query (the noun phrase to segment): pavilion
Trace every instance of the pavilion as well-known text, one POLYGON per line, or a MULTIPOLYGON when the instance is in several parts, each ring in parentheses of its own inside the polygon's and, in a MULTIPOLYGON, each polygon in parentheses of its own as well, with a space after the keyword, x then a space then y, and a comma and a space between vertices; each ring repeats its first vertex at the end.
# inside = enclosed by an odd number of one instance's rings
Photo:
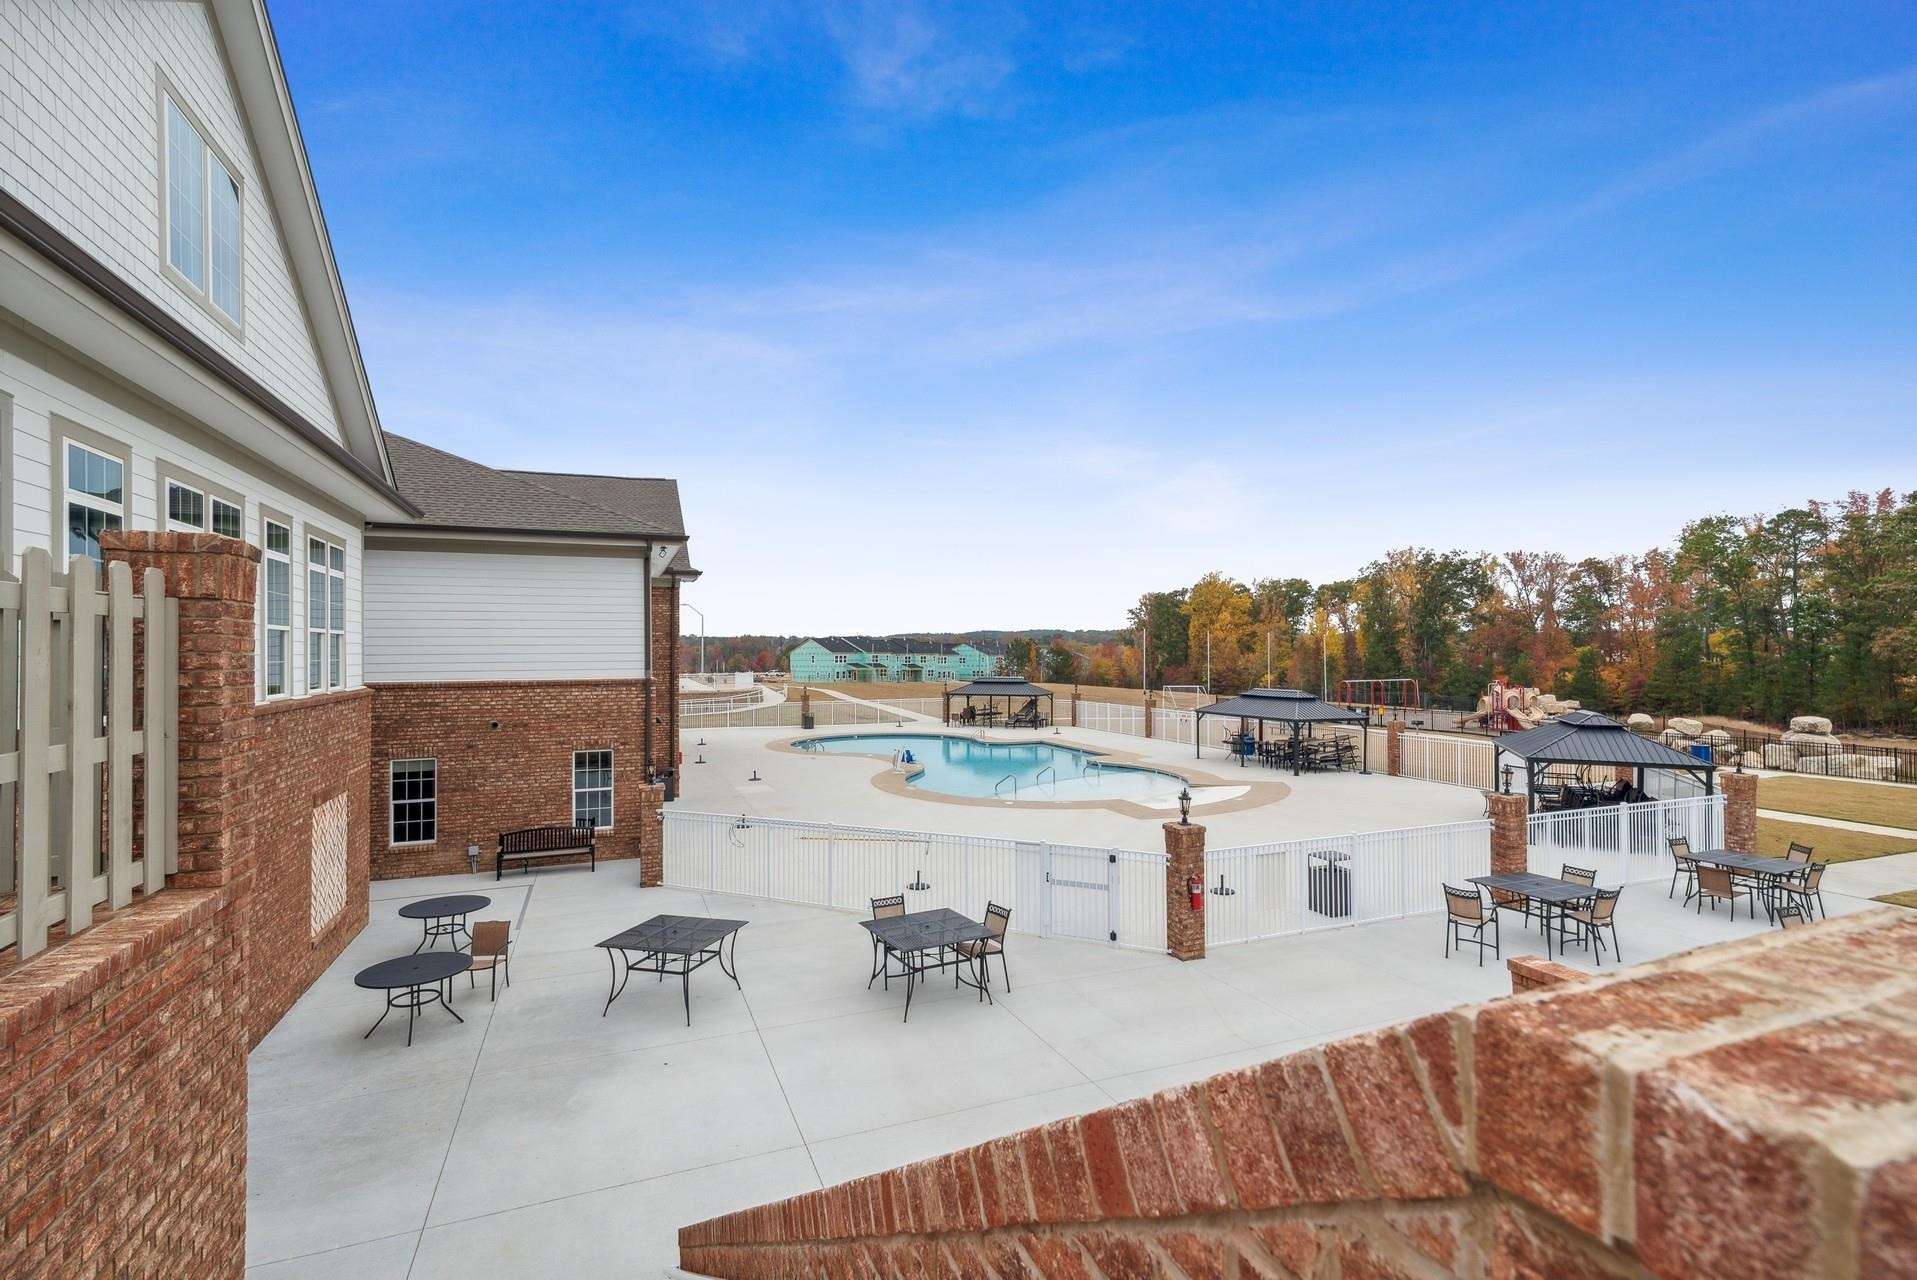
POLYGON ((1635 794, 1645 796, 1646 771, 1680 772, 1701 780, 1706 795, 1713 793, 1715 765, 1711 760, 1688 754, 1659 741, 1639 735, 1616 720, 1595 712, 1579 710, 1566 713, 1535 728, 1502 735, 1494 741, 1493 783, 1504 780, 1500 790, 1509 791, 1508 770, 1515 766, 1501 764, 1501 756, 1509 755, 1525 763, 1527 806, 1533 803, 1544 770, 1553 765, 1602 766, 1633 771, 1635 794))
MULTIPOLYGON (((1265 724, 1270 721, 1289 726, 1293 775, 1301 772, 1299 741, 1312 737, 1319 724, 1347 724, 1359 727, 1361 771, 1368 773, 1368 734, 1363 731, 1369 720, 1367 711, 1330 704, 1304 691, 1295 689, 1255 688, 1234 697, 1198 709, 1196 715, 1200 724, 1205 717, 1237 718, 1242 724, 1257 721, 1258 742, 1263 743, 1265 724)), ((1202 752, 1202 733, 1194 732, 1195 751, 1202 752)))
POLYGON ((943 718, 948 725, 953 722, 952 704, 955 698, 963 698, 965 709, 961 714, 961 722, 968 724, 1012 723, 1018 717, 1013 705, 1022 701, 1038 721, 1031 728, 1052 723, 1053 692, 1018 676, 985 676, 959 687, 942 691, 943 718), (1045 709, 1041 717, 1037 710, 1037 700, 1043 698, 1045 709), (982 701, 983 706, 974 706, 974 699, 982 701))

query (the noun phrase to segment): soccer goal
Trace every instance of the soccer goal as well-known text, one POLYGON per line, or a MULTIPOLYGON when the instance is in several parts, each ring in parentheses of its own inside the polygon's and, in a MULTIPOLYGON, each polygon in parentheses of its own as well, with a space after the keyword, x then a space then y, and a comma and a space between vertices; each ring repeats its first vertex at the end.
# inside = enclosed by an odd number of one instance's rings
POLYGON ((1208 704, 1214 700, 1202 685, 1187 684, 1185 685, 1165 685, 1159 691, 1166 706, 1183 710, 1191 710, 1208 704))

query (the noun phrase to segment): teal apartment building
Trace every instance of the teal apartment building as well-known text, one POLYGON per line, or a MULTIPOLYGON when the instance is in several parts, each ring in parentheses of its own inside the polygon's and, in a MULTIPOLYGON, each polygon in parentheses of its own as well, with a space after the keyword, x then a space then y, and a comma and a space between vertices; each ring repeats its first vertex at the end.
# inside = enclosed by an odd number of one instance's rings
POLYGON ((952 644, 911 637, 834 636, 808 639, 793 647, 788 656, 789 673, 793 681, 817 683, 840 681, 904 682, 909 681, 965 681, 997 672, 998 656, 968 643, 952 644))

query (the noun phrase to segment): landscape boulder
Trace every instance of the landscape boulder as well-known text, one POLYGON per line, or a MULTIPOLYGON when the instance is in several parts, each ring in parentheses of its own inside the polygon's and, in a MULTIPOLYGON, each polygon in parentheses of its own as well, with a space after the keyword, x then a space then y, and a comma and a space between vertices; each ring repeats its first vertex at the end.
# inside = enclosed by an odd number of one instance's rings
POLYGON ((1789 727, 1791 732, 1819 735, 1828 735, 1832 733, 1833 725, 1831 720, 1824 717, 1807 715, 1790 718, 1789 727))
POLYGON ((1726 730, 1719 728, 1712 728, 1699 735, 1700 740, 1708 743, 1715 747, 1728 746, 1733 740, 1732 735, 1726 730))
POLYGON ((1800 758, 1808 756, 1823 757, 1843 751, 1844 745, 1838 738, 1828 733, 1816 733, 1792 730, 1781 735, 1781 742, 1797 752, 1800 758))
POLYGON ((1701 721, 1695 719, 1682 717, 1673 717, 1667 720, 1667 730, 1688 738, 1695 738, 1704 732, 1704 726, 1701 721))
POLYGON ((1797 762, 1797 754, 1794 748, 1782 743, 1768 743, 1762 747, 1762 764, 1765 768, 1777 770, 1794 770, 1797 762))
POLYGON ((1649 732, 1655 728, 1654 719, 1648 714, 1639 712, 1628 715, 1626 722, 1627 727, 1635 732, 1649 732))

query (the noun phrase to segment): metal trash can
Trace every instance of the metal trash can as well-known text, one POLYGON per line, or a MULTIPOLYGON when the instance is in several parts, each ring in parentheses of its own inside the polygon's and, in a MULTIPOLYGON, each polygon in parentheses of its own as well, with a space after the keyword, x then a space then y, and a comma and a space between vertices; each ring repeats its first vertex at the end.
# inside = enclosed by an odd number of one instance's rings
POLYGON ((1313 913, 1329 917, 1348 917, 1351 913, 1349 854, 1343 851, 1321 850, 1308 853, 1308 906, 1313 913))
POLYGON ((813 730, 815 727, 815 718, 812 713, 808 712, 801 715, 801 726, 803 730, 813 730))

